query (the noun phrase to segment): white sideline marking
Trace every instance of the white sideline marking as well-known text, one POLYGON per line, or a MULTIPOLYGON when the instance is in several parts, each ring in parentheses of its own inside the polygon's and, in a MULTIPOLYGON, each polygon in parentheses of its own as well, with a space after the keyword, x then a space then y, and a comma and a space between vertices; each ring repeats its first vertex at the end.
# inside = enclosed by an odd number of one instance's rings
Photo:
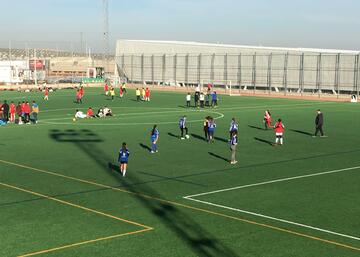
POLYGON ((206 195, 218 193, 228 191, 257 186, 275 183, 280 182, 293 180, 323 175, 337 173, 345 171, 360 169, 360 166, 356 166, 354 167, 347 168, 341 169, 328 171, 317 173, 292 177, 285 178, 256 183, 252 184, 245 185, 229 188, 218 190, 202 193, 197 194, 183 197, 186 199, 192 198, 194 197, 206 195))
POLYGON ((234 211, 235 211, 247 214, 264 218, 277 221, 280 222, 298 226, 306 228, 331 234, 339 236, 356 240, 360 241, 360 238, 358 237, 353 236, 339 233, 332 231, 319 228, 304 224, 294 222, 269 216, 256 213, 244 210, 234 208, 208 202, 190 198, 188 196, 187 200, 189 200, 209 205, 234 211))
POLYGON ((196 202, 204 204, 234 211, 243 213, 276 221, 289 224, 314 230, 343 237, 352 239, 360 241, 359 237, 348 235, 312 226, 291 221, 274 217, 261 214, 253 212, 221 205, 209 202, 196 199, 192 198, 194 197, 212 194, 233 190, 263 185, 292 180, 305 178, 330 174, 336 173, 344 171, 355 170, 360 168, 360 166, 353 167, 335 170, 317 173, 299 176, 285 178, 246 185, 230 188, 192 195, 183 197, 185 199, 196 202))

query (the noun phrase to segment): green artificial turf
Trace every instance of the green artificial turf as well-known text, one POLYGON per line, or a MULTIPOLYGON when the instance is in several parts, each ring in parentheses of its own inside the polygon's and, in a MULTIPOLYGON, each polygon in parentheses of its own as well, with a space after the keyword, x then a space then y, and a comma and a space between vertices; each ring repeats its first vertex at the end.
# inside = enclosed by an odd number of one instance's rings
POLYGON ((136 256, 178 256, 305 257, 337 257, 358 256, 360 252, 360 202, 359 193, 360 165, 359 156, 360 106, 356 104, 250 97, 220 96, 219 107, 201 109, 185 108, 185 94, 153 91, 151 102, 136 102, 134 91, 130 89, 123 99, 108 100, 100 89, 86 89, 83 105, 74 104, 74 90, 61 90, 51 93, 49 102, 42 101, 43 93, 0 92, 0 103, 5 99, 9 101, 36 100, 40 105, 39 123, 30 125, 8 125, 0 128, 0 247, 0 256, 78 256, 95 257, 136 256), (275 137, 273 130, 263 130, 262 118, 265 109, 270 109, 273 120, 282 118, 286 128, 283 146, 272 147, 275 137), (239 121, 238 165, 229 165, 230 152, 227 140, 230 121, 233 116, 239 121), (76 108, 85 111, 90 105, 95 110, 104 105, 111 107, 116 117, 72 121, 76 108), (125 179, 117 171, 117 154, 122 142, 127 142, 130 152, 129 168, 125 179), (204 116, 215 116, 217 125, 214 144, 204 141, 202 128, 204 116), (320 108, 324 114, 326 138, 313 138, 315 111, 320 108), (159 153, 150 154, 150 130, 156 123, 160 132, 159 153), (190 139, 180 141, 178 123, 181 115, 187 115, 190 139), (280 181, 186 198, 193 195, 274 180, 280 181), (306 177, 302 176, 335 170, 340 172, 306 177), (281 180, 300 176, 296 179, 281 180))

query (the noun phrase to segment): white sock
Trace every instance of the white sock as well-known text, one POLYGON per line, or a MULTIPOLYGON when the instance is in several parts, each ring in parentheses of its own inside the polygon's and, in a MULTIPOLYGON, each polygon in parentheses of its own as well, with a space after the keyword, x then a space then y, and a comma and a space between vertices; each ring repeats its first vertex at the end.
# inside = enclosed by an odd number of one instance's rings
POLYGON ((280 138, 280 144, 283 144, 283 138, 280 138))
POLYGON ((123 170, 123 176, 125 176, 126 172, 126 170, 123 170))
POLYGON ((279 138, 276 138, 276 143, 280 142, 279 141, 279 138))

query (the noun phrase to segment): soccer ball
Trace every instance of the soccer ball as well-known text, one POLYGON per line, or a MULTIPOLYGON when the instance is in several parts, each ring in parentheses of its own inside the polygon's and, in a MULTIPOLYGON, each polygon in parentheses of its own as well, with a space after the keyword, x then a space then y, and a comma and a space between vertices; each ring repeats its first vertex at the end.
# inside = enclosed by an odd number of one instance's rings
POLYGON ((74 123, 76 120, 76 118, 71 119, 73 120, 74 123))
POLYGON ((188 135, 185 136, 187 140, 188 139, 191 137, 188 135))

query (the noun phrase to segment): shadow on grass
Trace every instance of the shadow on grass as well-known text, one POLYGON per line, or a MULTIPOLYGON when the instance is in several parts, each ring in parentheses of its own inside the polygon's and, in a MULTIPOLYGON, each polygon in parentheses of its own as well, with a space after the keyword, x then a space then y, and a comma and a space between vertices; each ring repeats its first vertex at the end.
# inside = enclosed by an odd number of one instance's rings
POLYGON ((192 133, 191 132, 191 136, 196 139, 203 141, 207 141, 205 138, 199 135, 192 133))
POLYGON ((229 142, 228 139, 226 139, 218 137, 215 136, 214 138, 215 140, 228 143, 229 142))
POLYGON ((265 130, 267 129, 263 128, 256 126, 252 125, 248 125, 248 127, 259 130, 265 130))
POLYGON ((260 142, 273 146, 274 145, 273 142, 263 139, 255 137, 254 138, 255 140, 259 142, 260 142))
MULTIPOLYGON (((128 173, 127 177, 123 178, 119 173, 119 167, 111 162, 112 158, 107 155, 98 145, 104 141, 101 137, 90 131, 78 131, 74 130, 68 131, 52 130, 49 137, 60 144, 73 144, 81 151, 87 155, 89 160, 94 162, 103 172, 107 174, 122 187, 125 188, 127 193, 135 199, 138 203, 142 205, 149 214, 155 216, 161 223, 187 246, 192 251, 195 256, 206 257, 224 256, 225 257, 236 257, 238 255, 220 241, 208 231, 207 231, 192 218, 193 213, 189 214, 184 212, 182 208, 186 208, 184 205, 168 201, 163 199, 162 195, 148 184, 140 179, 135 171, 128 173)), ((192 209, 189 206, 188 211, 192 209)))
POLYGON ((230 160, 224 157, 219 155, 212 152, 208 152, 209 154, 210 155, 221 160, 225 161, 226 162, 230 162, 230 160))
POLYGON ((179 136, 174 134, 170 132, 167 133, 167 134, 172 137, 179 139, 180 137, 179 136))
POLYGON ((142 143, 139 143, 139 146, 144 149, 150 152, 151 150, 151 148, 149 146, 142 143))
POLYGON ((290 130, 290 131, 294 131, 293 132, 305 135, 309 136, 313 136, 313 134, 308 132, 299 130, 291 129, 290 130))

